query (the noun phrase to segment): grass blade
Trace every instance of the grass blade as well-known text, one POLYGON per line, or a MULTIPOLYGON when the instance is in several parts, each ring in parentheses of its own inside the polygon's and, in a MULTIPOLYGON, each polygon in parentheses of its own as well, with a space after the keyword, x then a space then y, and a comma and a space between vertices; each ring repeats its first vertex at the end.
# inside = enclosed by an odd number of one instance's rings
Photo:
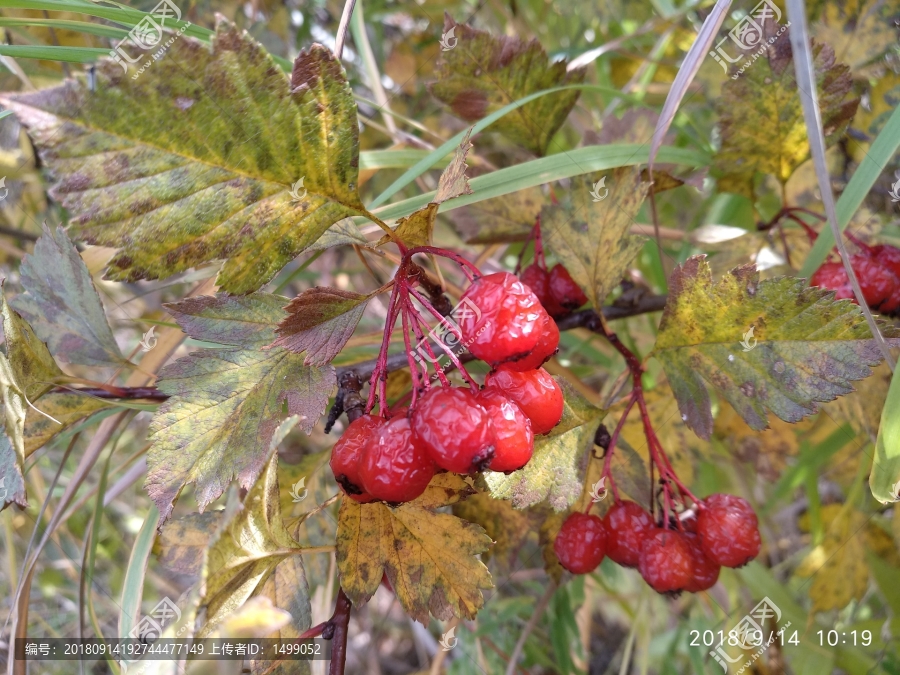
POLYGON ((91 63, 108 54, 109 50, 100 48, 76 47, 45 45, 5 45, 0 45, 0 55, 17 58, 40 59, 71 63, 91 63))
POLYGON ((68 30, 115 39, 121 39, 127 36, 128 32, 126 29, 103 25, 89 22, 53 19, 19 18, 0 17, 0 27, 15 27, 19 26, 30 27, 52 28, 60 30, 68 30))
POLYGON ((126 570, 120 606, 121 610, 119 622, 119 637, 127 637, 135 625, 141 606, 145 573, 149 558, 156 535, 159 513, 155 505, 151 504, 146 517, 133 546, 126 570))
POLYGON ((900 482, 900 379, 895 376, 892 380, 881 416, 881 420, 876 441, 875 454, 869 478, 869 484, 873 495, 879 502, 890 503, 898 501, 898 482, 900 482))

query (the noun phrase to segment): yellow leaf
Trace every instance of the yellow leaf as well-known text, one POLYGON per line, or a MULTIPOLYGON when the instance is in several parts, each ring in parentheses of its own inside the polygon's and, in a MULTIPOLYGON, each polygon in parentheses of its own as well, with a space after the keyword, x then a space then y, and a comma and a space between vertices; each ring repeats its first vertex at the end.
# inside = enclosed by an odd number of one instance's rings
POLYGON ((489 551, 482 556, 484 560, 492 558, 507 569, 520 548, 532 532, 532 522, 529 511, 524 511, 513 508, 509 501, 491 497, 489 493, 479 493, 453 506, 453 514, 464 520, 477 524, 484 528, 488 536, 495 542, 489 551))

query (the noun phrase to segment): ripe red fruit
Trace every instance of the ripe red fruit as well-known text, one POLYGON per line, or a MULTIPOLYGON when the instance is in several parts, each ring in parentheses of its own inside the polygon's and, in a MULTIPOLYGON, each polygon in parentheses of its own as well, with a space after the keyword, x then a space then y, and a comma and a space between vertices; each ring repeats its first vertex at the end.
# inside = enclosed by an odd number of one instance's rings
POLYGON ((601 563, 606 551, 607 533, 603 520, 596 516, 577 512, 570 515, 563 524, 554 542, 554 550, 562 566, 574 574, 585 574, 591 572, 601 563))
POLYGON ((900 284, 900 280, 889 270, 883 266, 875 259, 865 254, 856 254, 851 257, 851 265, 858 279, 863 296, 869 306, 878 311, 881 304, 895 294, 900 284))
POLYGON ((471 389, 457 387, 436 387, 429 390, 417 403, 412 415, 412 427, 417 437, 432 459, 439 467, 456 473, 465 474, 481 470, 494 457, 496 439, 490 415, 478 402, 471 389))
POLYGON ((810 286, 816 286, 835 291, 835 299, 853 299, 854 295, 849 280, 849 278, 841 262, 826 262, 813 274, 810 280, 810 286))
POLYGON ((479 392, 476 396, 477 401, 487 412, 491 420, 495 436, 495 450, 493 458, 488 466, 491 471, 508 472, 520 469, 531 459, 534 448, 534 438, 530 421, 516 404, 498 391, 491 389, 486 389, 479 392))
POLYGON ((538 342, 532 352, 523 358, 506 362, 504 366, 512 370, 518 371, 535 370, 539 368, 557 352, 560 336, 556 321, 545 311, 541 311, 542 316, 540 322, 540 336, 538 342))
POLYGON ((560 422, 563 410, 563 396, 560 387, 544 369, 518 372, 504 365, 488 375, 485 380, 485 387, 499 391, 517 404, 531 421, 533 434, 537 435, 547 433, 560 422))
POLYGON ((748 502, 737 496, 726 494, 712 494, 703 501, 705 507, 699 510, 697 521, 697 533, 704 552, 711 561, 722 566, 731 567, 741 567, 757 556, 760 550, 761 544, 757 516, 748 502))
POLYGON ((642 546, 638 568, 645 581, 655 590, 660 593, 674 593, 685 589, 692 581, 693 564, 690 546, 684 534, 676 530, 669 530, 661 528, 655 528, 646 535, 642 546))
POLYGON ((472 354, 494 366, 508 360, 523 357, 533 350, 540 336, 539 323, 541 304, 533 292, 513 275, 506 272, 501 272, 482 277, 473 282, 463 296, 462 303, 465 309, 459 321, 463 342, 472 354))
POLYGON ((689 532, 684 535, 691 549, 692 577, 685 590, 694 593, 708 589, 715 585, 719 576, 720 566, 709 559, 704 552, 701 545, 697 534, 689 532))
POLYGON ((588 299, 578 284, 573 280, 568 271, 562 264, 558 264, 549 271, 549 290, 552 297, 566 310, 571 311, 580 307, 586 303, 588 299))
POLYGON ((531 289, 550 316, 556 317, 564 315, 568 312, 553 296, 550 291, 549 280, 549 273, 544 269, 533 263, 524 269, 520 276, 520 280, 531 289))
POLYGON ((655 526, 649 513, 636 503, 629 501, 620 501, 612 504, 604 519, 609 534, 607 555, 615 562, 626 567, 635 567, 639 564, 641 550, 643 542, 647 535, 655 526))
POLYGON ((363 490, 359 472, 360 457, 364 447, 375 433, 385 422, 383 418, 370 415, 363 415, 349 424, 341 437, 333 447, 330 462, 330 466, 337 482, 348 496, 361 503, 371 502, 374 498, 363 490))
POLYGON ((891 272, 900 279, 900 249, 889 245, 879 245, 871 248, 870 253, 880 264, 891 272))
POLYGON ((364 490, 374 498, 391 503, 400 503, 413 500, 424 492, 435 472, 435 467, 425 448, 413 435, 408 418, 401 416, 389 420, 376 431, 364 448, 360 459, 359 474, 364 490))

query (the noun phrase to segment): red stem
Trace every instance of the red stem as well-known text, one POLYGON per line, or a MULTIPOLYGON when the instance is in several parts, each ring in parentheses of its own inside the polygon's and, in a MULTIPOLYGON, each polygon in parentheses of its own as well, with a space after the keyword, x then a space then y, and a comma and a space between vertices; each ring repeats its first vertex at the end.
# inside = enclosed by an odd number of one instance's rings
MULTIPOLYGON (((408 305, 414 317, 413 328, 419 343, 423 345, 432 361, 435 373, 443 386, 450 386, 450 383, 442 369, 437 366, 439 358, 435 355, 430 343, 422 331, 422 327, 430 331, 431 328, 410 300, 408 300, 408 305)), ((422 366, 426 376, 426 387, 430 387, 430 378, 427 373, 427 367, 423 364, 422 366)))
POLYGON ((469 279, 471 281, 481 276, 480 270, 471 262, 461 255, 445 249, 431 246, 420 246, 409 250, 403 257, 404 262, 417 253, 426 253, 443 257, 452 260, 458 264, 469 279))
MULTIPOLYGON (((453 348, 449 347, 444 350, 453 364, 473 388, 478 389, 478 385, 461 363, 455 354, 453 348)), ((410 288, 408 293, 418 300, 420 304, 439 321, 443 322, 447 319, 441 315, 425 298, 414 289, 410 288)), ((450 323, 449 327, 454 336, 462 343, 463 339, 462 335, 458 328, 450 323)))

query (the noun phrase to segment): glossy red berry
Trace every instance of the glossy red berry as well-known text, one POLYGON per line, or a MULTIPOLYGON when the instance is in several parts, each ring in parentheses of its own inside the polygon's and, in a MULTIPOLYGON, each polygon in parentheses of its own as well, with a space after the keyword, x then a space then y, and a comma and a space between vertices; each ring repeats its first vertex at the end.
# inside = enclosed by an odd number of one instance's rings
POLYGON ((706 590, 714 586, 718 579, 720 570, 720 566, 709 559, 704 552, 701 545, 697 534, 689 532, 684 535, 691 549, 692 572, 692 579, 684 589, 693 593, 706 590))
POLYGON ((566 310, 571 311, 580 307, 586 303, 588 299, 578 284, 574 281, 566 268, 562 264, 558 264, 549 271, 549 288, 551 296, 566 310))
POLYGON ((519 371, 534 370, 539 368, 557 352, 559 343, 560 335, 556 322, 547 312, 543 310, 540 326, 540 336, 538 342, 532 352, 523 358, 507 362, 503 365, 511 370, 519 371))
POLYGON ((841 262, 826 262, 813 274, 810 280, 810 285, 835 291, 835 299, 853 299, 854 295, 848 276, 841 262))
POLYGON ((636 567, 639 562, 642 545, 647 535, 655 526, 649 513, 636 503, 629 501, 619 501, 611 506, 604 519, 608 533, 608 545, 607 554, 612 560, 620 565, 628 567, 636 567))
POLYGON ((757 516, 748 502, 737 496, 726 494, 714 494, 703 500, 705 507, 699 510, 697 521, 697 533, 704 552, 711 561, 719 565, 729 567, 741 567, 758 555, 761 545, 757 516))
POLYGON ((594 570, 601 563, 606 551, 607 533, 603 520, 596 516, 577 512, 570 515, 563 524, 554 542, 554 551, 563 567, 574 574, 585 574, 594 570))
POLYGON ((674 593, 684 590, 692 581, 693 564, 690 546, 685 535, 678 531, 654 527, 646 536, 642 546, 638 568, 642 577, 653 589, 660 593, 674 593))
POLYGON ((506 366, 502 366, 485 378, 485 387, 499 391, 517 404, 531 421, 533 434, 537 435, 547 433, 561 421, 563 409, 563 396, 560 387, 545 369, 520 372, 511 369, 506 366))
POLYGON ((412 415, 412 427, 417 437, 432 459, 439 467, 455 473, 466 474, 480 470, 486 466, 494 456, 496 439, 490 415, 478 402, 473 391, 467 388, 455 387, 434 387, 425 393, 416 405, 412 415))
POLYGON ((520 469, 531 459, 534 448, 534 438, 530 421, 516 404, 498 391, 491 389, 486 389, 479 392, 476 396, 477 401, 487 412, 491 420, 495 437, 495 449, 493 458, 487 468, 493 471, 510 472, 520 469))
POLYGON ((359 476, 365 491, 375 498, 391 503, 400 503, 413 500, 424 492, 435 472, 435 466, 424 446, 413 435, 408 418, 401 416, 391 419, 377 430, 363 449, 359 466, 359 476))
POLYGON ((360 457, 365 446, 375 433, 385 422, 383 418, 370 415, 363 415, 349 424, 341 437, 333 447, 330 462, 330 466, 337 482, 348 496, 361 503, 366 503, 372 501, 373 497, 364 491, 359 474, 360 457))
POLYGON ((501 272, 482 277, 473 282, 463 296, 461 304, 462 308, 459 324, 465 346, 475 356, 494 366, 511 359, 520 358, 530 353, 534 348, 540 336, 539 324, 541 305, 534 293, 513 275, 506 272, 501 272))
POLYGON ((565 315, 567 311, 552 295, 550 291, 549 280, 549 274, 547 270, 535 264, 531 264, 523 270, 520 276, 520 280, 531 289, 547 312, 554 317, 565 315))

